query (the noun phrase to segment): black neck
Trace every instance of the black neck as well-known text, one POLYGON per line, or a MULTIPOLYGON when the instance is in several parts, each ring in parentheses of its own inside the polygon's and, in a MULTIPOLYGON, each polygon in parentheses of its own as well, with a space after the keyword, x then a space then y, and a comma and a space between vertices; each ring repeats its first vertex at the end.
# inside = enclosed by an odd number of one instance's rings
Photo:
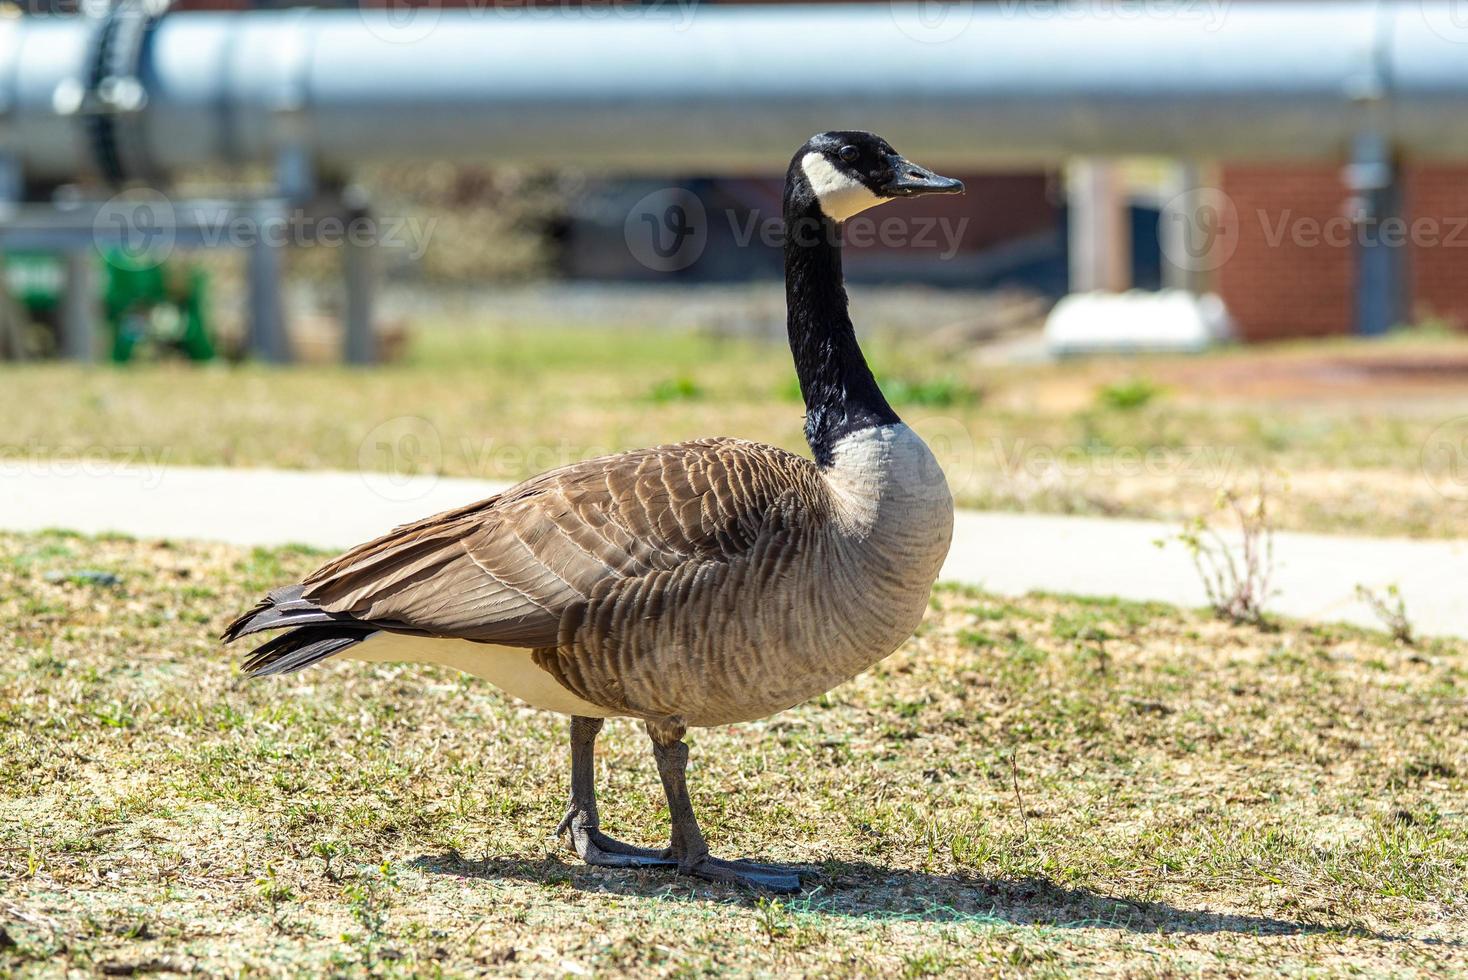
POLYGON ((796 185, 787 190, 784 209, 786 239, 784 247, 788 336, 806 409, 805 435, 819 466, 830 465, 834 444, 850 433, 900 421, 882 394, 860 350, 849 315, 843 279, 839 238, 834 223, 824 216, 808 189, 796 185))

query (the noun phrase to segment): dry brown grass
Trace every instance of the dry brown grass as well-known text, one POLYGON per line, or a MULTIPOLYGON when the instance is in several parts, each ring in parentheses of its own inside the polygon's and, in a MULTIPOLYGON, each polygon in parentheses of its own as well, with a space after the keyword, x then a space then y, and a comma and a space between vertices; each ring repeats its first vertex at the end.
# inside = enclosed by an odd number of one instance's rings
MULTIPOLYGON (((1468 343, 1454 340, 1235 351, 1199 358, 1147 358, 1040 365, 992 365, 927 336, 872 334, 868 346, 887 393, 902 414, 933 442, 961 505, 994 509, 1184 519, 1209 511, 1220 490, 1250 484, 1261 469, 1289 477, 1273 513, 1279 528, 1468 538, 1468 466, 1459 441, 1468 433, 1468 343), (1395 375, 1386 367, 1462 362, 1462 373, 1395 375), (1151 391, 1139 404, 1114 395, 1151 391)), ((519 479, 572 459, 716 433, 758 439, 803 452, 801 409, 788 353, 782 344, 675 330, 564 328, 505 322, 492 329, 429 327, 421 331, 410 363, 377 370, 149 367, 86 370, 67 365, 0 366, 0 413, 7 421, 0 462, 80 455, 153 463, 324 468, 416 469, 492 479, 519 479), (429 440, 403 441, 389 420, 420 417, 429 440)))
MULTIPOLYGON (((549 838, 567 795, 563 722, 511 704, 482 683, 430 668, 336 664, 288 678, 246 683, 213 638, 223 620, 266 587, 302 574, 319 555, 53 535, 0 538, 0 973, 423 974, 774 974, 908 976, 945 973, 1438 974, 1468 970, 1468 719, 1463 645, 1399 646, 1381 634, 1286 624, 1271 632, 1164 607, 1037 596, 1015 602, 946 589, 921 633, 878 668, 822 698, 763 723, 694 733, 692 792, 716 852, 801 863, 812 873, 805 894, 782 902, 659 874, 585 868, 549 838)), ((630 722, 611 723, 598 755, 604 826, 630 841, 658 842, 668 829, 644 736, 630 722)))

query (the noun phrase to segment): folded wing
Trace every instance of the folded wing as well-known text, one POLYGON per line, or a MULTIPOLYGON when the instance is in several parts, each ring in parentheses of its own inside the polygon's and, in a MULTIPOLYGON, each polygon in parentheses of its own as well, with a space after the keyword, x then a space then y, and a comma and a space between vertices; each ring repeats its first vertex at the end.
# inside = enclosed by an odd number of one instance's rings
POLYGON ((779 449, 741 440, 713 439, 661 447, 576 463, 534 478, 501 495, 397 529, 326 564, 304 580, 302 599, 326 614, 407 631, 526 647, 555 646, 564 613, 621 581, 698 563, 734 561, 749 553, 772 520, 783 525, 821 519, 825 486, 812 462, 779 449))

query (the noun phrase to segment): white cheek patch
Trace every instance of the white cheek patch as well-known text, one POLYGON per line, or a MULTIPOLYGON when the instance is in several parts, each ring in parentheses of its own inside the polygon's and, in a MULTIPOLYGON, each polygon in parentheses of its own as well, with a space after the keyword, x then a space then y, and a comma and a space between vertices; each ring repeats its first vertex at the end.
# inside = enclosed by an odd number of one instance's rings
POLYGON ((859 181, 838 169, 822 153, 810 152, 802 158, 801 167, 817 198, 824 214, 836 222, 843 221, 862 211, 883 203, 887 200, 876 195, 859 181))

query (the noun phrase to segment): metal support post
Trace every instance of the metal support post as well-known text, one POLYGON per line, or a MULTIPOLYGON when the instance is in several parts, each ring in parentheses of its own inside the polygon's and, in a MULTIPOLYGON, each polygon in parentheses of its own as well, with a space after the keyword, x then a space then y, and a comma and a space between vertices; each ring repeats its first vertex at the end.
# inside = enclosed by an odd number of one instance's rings
POLYGON ((1367 133, 1357 138, 1353 146, 1353 157, 1345 172, 1345 182, 1354 194, 1353 207, 1356 235, 1355 329, 1358 334, 1373 336, 1384 334, 1404 321, 1407 293, 1405 285, 1407 230, 1400 214, 1401 202, 1398 165, 1389 142, 1380 133, 1367 133))
POLYGON ((1132 272, 1130 258, 1131 237, 1127 219, 1126 200, 1118 167, 1113 161, 1096 158, 1084 158, 1071 162, 1068 173, 1070 291, 1075 292, 1103 291, 1120 292, 1130 287, 1132 272))

